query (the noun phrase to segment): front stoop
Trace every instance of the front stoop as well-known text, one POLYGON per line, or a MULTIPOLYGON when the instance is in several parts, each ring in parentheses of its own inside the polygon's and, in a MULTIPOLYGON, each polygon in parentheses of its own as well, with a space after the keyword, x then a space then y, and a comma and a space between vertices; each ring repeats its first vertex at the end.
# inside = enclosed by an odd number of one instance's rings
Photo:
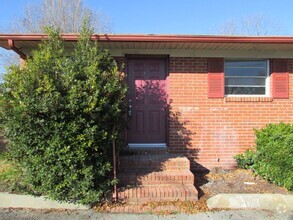
POLYGON ((170 154, 166 152, 161 153, 148 151, 146 154, 142 154, 141 152, 126 156, 121 156, 120 160, 118 177, 119 181, 118 196, 119 201, 124 202, 142 204, 140 203, 171 201, 198 201, 198 193, 194 185, 194 176, 190 170, 190 161, 182 155, 170 154))

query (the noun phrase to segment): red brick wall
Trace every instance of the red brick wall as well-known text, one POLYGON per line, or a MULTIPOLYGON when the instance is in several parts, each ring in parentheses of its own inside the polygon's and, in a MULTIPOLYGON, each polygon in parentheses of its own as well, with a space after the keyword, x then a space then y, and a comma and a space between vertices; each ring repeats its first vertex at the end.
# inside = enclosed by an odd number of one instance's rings
POLYGON ((243 152, 249 147, 253 147, 255 138, 253 128, 263 128, 267 123, 288 122, 293 123, 293 60, 290 60, 288 64, 290 82, 289 95, 290 99, 252 98, 207 99, 207 58, 170 58, 169 91, 173 116, 170 120, 169 148, 171 152, 185 153, 191 161, 192 169, 210 169, 216 167, 221 167, 227 169, 235 167, 235 162, 233 156, 238 153, 243 152))
MULTIPOLYGON (((207 99, 207 58, 193 58, 171 57, 169 62, 170 68, 168 79, 171 114, 168 135, 168 147, 172 153, 183 153, 191 160, 191 169, 211 169, 217 167, 221 167, 227 169, 235 168, 236 163, 233 157, 236 153, 244 152, 248 147, 253 147, 255 138, 253 128, 263 128, 267 123, 288 122, 293 123, 293 60, 288 61, 288 65, 290 82, 289 89, 289 99, 255 98, 239 98, 207 99)), ((119 64, 123 64, 125 58, 121 57, 115 57, 119 64)))

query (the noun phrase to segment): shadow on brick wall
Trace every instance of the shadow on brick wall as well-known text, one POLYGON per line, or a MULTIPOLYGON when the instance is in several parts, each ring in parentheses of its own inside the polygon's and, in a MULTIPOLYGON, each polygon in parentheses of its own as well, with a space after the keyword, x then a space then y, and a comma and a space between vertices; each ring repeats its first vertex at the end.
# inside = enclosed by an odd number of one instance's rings
POLYGON ((172 153, 180 154, 184 155, 190 160, 191 164, 191 169, 194 170, 202 172, 206 172, 210 171, 207 168, 196 162, 196 159, 198 159, 198 155, 200 151, 200 149, 192 145, 192 141, 196 134, 196 132, 191 130, 187 128, 190 122, 186 119, 182 119, 181 114, 182 113, 178 111, 174 111, 172 108, 172 101, 171 99, 169 106, 168 104, 169 112, 169 119, 168 117, 170 131, 169 132, 169 152, 172 153))
POLYGON ((176 110, 173 107, 173 100, 168 98, 167 86, 163 80, 135 80, 135 91, 132 92, 136 94, 132 98, 134 106, 136 104, 146 103, 150 105, 155 105, 155 108, 159 108, 161 114, 166 111, 167 125, 166 123, 167 133, 167 139, 168 149, 170 153, 174 154, 178 154, 186 156, 190 160, 192 169, 195 170, 205 172, 209 170, 200 164, 196 162, 200 149, 192 145, 193 138, 195 137, 196 133, 188 128, 190 121, 181 117, 181 112, 176 110))

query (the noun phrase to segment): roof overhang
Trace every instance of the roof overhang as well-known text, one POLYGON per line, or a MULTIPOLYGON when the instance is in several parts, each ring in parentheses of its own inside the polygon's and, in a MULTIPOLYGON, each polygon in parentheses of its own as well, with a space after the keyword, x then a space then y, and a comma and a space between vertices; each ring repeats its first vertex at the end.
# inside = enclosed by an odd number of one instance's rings
MULTIPOLYGON (((161 53, 166 53, 169 51, 187 51, 196 55, 200 52, 209 51, 220 51, 249 52, 258 52, 265 55, 269 52, 281 54, 286 57, 293 57, 293 37, 257 37, 235 36, 194 35, 127 35, 109 34, 99 35, 95 34, 91 36, 92 40, 98 41, 101 47, 117 53, 132 53, 136 51, 140 52, 144 50, 149 52, 154 51, 161 51, 161 53)), ((13 50, 21 56, 29 55, 32 50, 37 48, 40 41, 48 39, 48 35, 44 34, 0 34, 0 47, 13 50)), ((62 34, 61 37, 65 42, 66 47, 71 48, 78 39, 79 35, 75 34, 62 34)))

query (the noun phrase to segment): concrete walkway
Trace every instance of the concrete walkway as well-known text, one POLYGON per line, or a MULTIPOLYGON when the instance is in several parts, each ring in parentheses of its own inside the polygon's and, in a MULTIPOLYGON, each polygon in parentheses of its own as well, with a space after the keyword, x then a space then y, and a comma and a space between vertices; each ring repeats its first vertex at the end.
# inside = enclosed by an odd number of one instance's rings
POLYGON ((273 194, 219 194, 215 196, 208 199, 207 204, 210 209, 214 208, 235 209, 261 209, 274 210, 281 213, 289 212, 293 212, 293 195, 273 194))
POLYGON ((72 209, 76 210, 78 209, 82 209, 84 210, 90 208, 86 206, 76 205, 68 203, 60 203, 56 201, 51 200, 44 197, 35 197, 28 195, 20 195, 5 193, 0 193, 0 208, 23 208, 44 209, 72 209))
POLYGON ((120 213, 116 214, 108 213, 97 213, 91 210, 83 210, 75 211, 71 210, 67 211, 36 210, 35 210, 0 209, 0 220, 17 220, 21 219, 32 220, 81 220, 79 219, 88 220, 94 220, 98 219, 105 220, 156 220, 164 219, 169 220, 233 220, 277 220, 292 220, 293 216, 288 213, 278 213, 266 210, 235 210, 212 212, 201 213, 189 215, 185 214, 167 215, 141 214, 130 214, 120 213))

